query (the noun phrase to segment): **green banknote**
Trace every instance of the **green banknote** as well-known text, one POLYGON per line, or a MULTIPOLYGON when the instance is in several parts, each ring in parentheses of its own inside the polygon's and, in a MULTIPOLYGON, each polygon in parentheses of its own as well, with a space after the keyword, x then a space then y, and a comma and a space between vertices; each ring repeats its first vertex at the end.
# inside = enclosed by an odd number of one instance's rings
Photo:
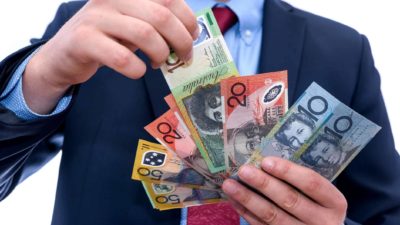
POLYGON ((193 59, 191 63, 186 63, 177 58, 172 52, 167 62, 160 67, 175 99, 182 116, 201 154, 205 160, 211 172, 216 173, 225 170, 224 147, 224 143, 222 134, 223 120, 223 105, 221 100, 220 87, 220 81, 225 78, 238 75, 238 72, 214 17, 210 9, 206 9, 198 13, 197 21, 200 31, 200 37, 194 42, 193 55, 193 59))

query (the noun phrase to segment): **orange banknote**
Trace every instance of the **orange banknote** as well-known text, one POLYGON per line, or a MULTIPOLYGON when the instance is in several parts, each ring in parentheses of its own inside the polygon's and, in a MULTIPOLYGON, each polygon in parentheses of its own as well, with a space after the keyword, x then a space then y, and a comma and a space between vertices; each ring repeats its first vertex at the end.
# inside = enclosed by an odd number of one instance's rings
POLYGON ((220 174, 212 174, 209 169, 205 161, 202 157, 191 136, 189 131, 180 116, 177 107, 173 107, 154 121, 145 127, 145 130, 153 136, 156 140, 167 148, 173 151, 184 161, 191 167, 197 171, 209 180, 211 180, 214 184, 221 185, 224 179, 220 174))
POLYGON ((249 159, 253 152, 259 145, 262 137, 269 133, 272 128, 285 113, 288 107, 287 98, 287 71, 278 71, 280 72, 265 73, 252 76, 246 76, 229 78, 221 81, 221 94, 224 102, 225 118, 223 127, 225 163, 227 167, 227 172, 231 174, 237 171, 238 167, 242 165, 249 159))

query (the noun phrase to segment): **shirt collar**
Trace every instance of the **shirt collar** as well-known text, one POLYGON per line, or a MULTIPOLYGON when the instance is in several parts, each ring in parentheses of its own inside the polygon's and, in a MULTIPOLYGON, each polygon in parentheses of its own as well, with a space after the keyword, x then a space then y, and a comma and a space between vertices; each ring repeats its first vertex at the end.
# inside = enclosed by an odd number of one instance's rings
POLYGON ((214 0, 186 0, 186 2, 191 8, 195 13, 205 8, 210 8, 217 4, 219 5, 226 6, 233 10, 238 17, 239 23, 239 27, 238 31, 240 35, 242 40, 247 44, 251 44, 254 39, 256 33, 260 30, 262 26, 263 10, 264 0, 231 0, 227 2, 222 3, 214 0))

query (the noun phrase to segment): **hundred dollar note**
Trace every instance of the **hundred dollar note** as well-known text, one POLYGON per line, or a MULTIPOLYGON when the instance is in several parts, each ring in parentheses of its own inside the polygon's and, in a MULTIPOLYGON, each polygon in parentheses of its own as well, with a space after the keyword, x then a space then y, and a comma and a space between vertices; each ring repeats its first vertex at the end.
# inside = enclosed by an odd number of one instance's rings
POLYGON ((311 168, 332 182, 352 160, 377 133, 380 129, 380 127, 367 119, 342 103, 339 103, 336 107, 332 115, 321 129, 315 134, 311 140, 292 156, 291 160, 301 165, 311 168))
POLYGON ((170 151, 160 145, 143 140, 139 140, 134 166, 132 174, 132 179, 161 184, 166 184, 207 189, 219 189, 216 185, 207 180, 204 176, 199 173, 192 168, 187 166, 173 151, 170 151))
POLYGON ((172 100, 171 105, 172 108, 151 123, 145 127, 145 130, 151 134, 157 141, 163 145, 168 149, 175 152, 185 163, 194 169, 205 177, 209 180, 218 185, 222 185, 223 181, 226 176, 222 176, 225 174, 217 173, 211 173, 205 161, 202 157, 193 140, 189 132, 181 118, 176 107, 172 100))
POLYGON ((204 204, 213 203, 217 203, 225 200, 222 192, 210 190, 200 189, 191 188, 173 185, 161 184, 157 184, 141 181, 152 205, 154 209, 162 210, 166 210, 186 207, 204 204))
POLYGON ((224 134, 224 148, 226 169, 229 173, 233 173, 250 158, 254 150, 258 148, 261 141, 261 137, 267 136, 269 132, 278 121, 287 111, 287 86, 287 71, 280 71, 249 76, 229 78, 221 81, 221 94, 225 107, 225 118, 223 134, 224 134))
POLYGON ((273 128, 269 133, 269 134, 261 138, 260 147, 254 151, 253 155, 249 159, 248 163, 258 166, 263 158, 266 156, 276 156, 288 159, 292 157, 294 153, 298 151, 320 128, 332 114, 340 102, 317 84, 314 81, 306 90, 284 116, 273 128))
POLYGON ((201 154, 205 160, 211 172, 214 173, 225 170, 225 163, 223 149, 222 124, 223 110, 220 97, 220 80, 232 76, 237 76, 238 72, 214 17, 210 8, 197 13, 197 20, 200 31, 200 37, 194 42, 193 55, 193 59, 191 63, 186 63, 177 58, 174 52, 171 53, 166 63, 161 66, 161 69, 178 106, 182 116, 201 154))

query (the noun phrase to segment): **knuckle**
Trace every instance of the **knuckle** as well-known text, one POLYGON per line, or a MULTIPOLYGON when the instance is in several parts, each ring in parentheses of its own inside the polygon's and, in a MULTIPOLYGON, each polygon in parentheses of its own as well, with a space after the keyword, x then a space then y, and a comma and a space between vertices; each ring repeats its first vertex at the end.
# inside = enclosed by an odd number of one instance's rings
POLYGON ((137 34, 138 37, 143 40, 146 40, 154 34, 155 32, 154 28, 150 25, 146 23, 144 23, 140 25, 139 29, 136 30, 137 34))
POLYGON ((268 224, 272 224, 276 222, 278 213, 277 212, 276 208, 274 207, 268 207, 260 217, 260 219, 268 224))
POLYGON ((154 13, 153 21, 154 25, 159 27, 164 25, 168 22, 172 15, 172 13, 167 9, 163 7, 158 7, 156 8, 155 8, 153 13, 154 13))
POLYGON ((300 193, 294 190, 289 190, 287 193, 287 195, 284 200, 283 204, 286 208, 291 209, 292 209, 296 208, 299 204, 300 198, 300 193))
POLYGON ((258 184, 256 186, 258 187, 255 187, 261 190, 266 190, 268 187, 270 182, 270 178, 269 180, 266 176, 262 176, 261 180, 260 178, 258 184))
POLYGON ((76 28, 72 34, 73 34, 72 36, 74 40, 78 41, 87 39, 90 35, 91 37, 91 31, 87 26, 83 25, 81 25, 76 28))
POLYGON ((239 192, 239 196, 240 194, 239 198, 242 205, 248 205, 251 201, 252 197, 251 194, 244 192, 239 192))
POLYGON ((305 186, 305 191, 308 192, 313 193, 311 192, 316 192, 320 190, 322 184, 320 179, 315 175, 317 174, 312 173, 309 175, 310 179, 309 181, 305 186))
POLYGON ((163 6, 168 7, 169 7, 173 4, 174 0, 160 0, 160 2, 163 6))
POLYGON ((118 68, 122 68, 127 66, 130 62, 131 58, 131 53, 128 51, 117 51, 113 56, 111 63, 118 68))

